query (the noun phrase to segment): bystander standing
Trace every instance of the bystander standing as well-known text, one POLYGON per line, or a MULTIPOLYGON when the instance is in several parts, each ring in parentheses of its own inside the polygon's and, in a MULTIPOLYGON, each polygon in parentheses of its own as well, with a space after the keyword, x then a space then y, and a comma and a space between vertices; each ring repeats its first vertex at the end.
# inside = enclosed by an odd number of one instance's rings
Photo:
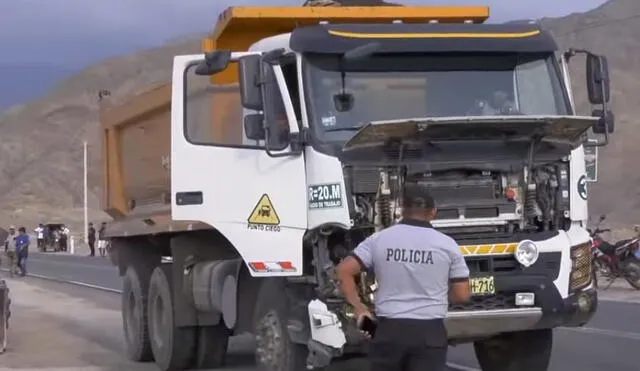
POLYGON ((102 257, 106 256, 106 251, 107 241, 104 235, 105 234, 106 226, 106 222, 102 222, 100 228, 98 232, 98 245, 99 253, 102 257))
POLYGON ((95 256, 95 252, 96 232, 93 223, 89 223, 88 227, 88 231, 87 242, 89 246, 90 250, 90 255, 88 256, 95 256))
POLYGON ((42 223, 40 223, 34 230, 35 235, 36 233, 37 243, 37 249, 40 251, 45 251, 45 242, 44 238, 45 234, 45 229, 42 223))
POLYGON ((62 225, 59 235, 59 247, 60 251, 66 252, 67 250, 68 240, 70 232, 66 225, 62 225))
POLYGON ((9 226, 9 232, 7 238, 4 243, 5 249, 5 254, 7 258, 7 262, 10 275, 12 276, 16 273, 17 269, 16 244, 16 231, 15 226, 9 226))
POLYGON ((15 237, 16 253, 18 264, 17 264, 20 270, 20 275, 24 277, 26 275, 27 271, 26 265, 27 263, 30 241, 29 235, 26 232, 25 227, 20 227, 18 232, 18 236, 15 237))

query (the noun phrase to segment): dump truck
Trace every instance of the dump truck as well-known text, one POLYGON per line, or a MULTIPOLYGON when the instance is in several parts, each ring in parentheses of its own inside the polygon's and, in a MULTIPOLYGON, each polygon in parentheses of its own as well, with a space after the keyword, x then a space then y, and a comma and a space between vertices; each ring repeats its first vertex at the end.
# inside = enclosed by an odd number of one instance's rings
MULTIPOLYGON (((368 340, 356 327, 353 311, 341 295, 334 269, 364 238, 397 222, 402 215, 401 198, 405 184, 420 184, 431 192, 439 207, 433 226, 457 240, 471 273, 472 301, 463 305, 450 305, 445 323, 451 345, 473 343, 482 370, 547 370, 555 326, 584 326, 598 308, 591 266, 584 147, 606 145, 613 127, 607 59, 585 50, 559 51, 553 36, 536 24, 487 24, 488 7, 231 7, 222 13, 212 34, 203 41, 200 54, 175 56, 170 84, 159 86, 118 105, 105 98, 101 106, 104 170, 104 210, 113 217, 105 234, 111 240, 111 258, 123 278, 122 315, 127 355, 135 361, 154 361, 160 369, 215 368, 224 363, 229 337, 247 332, 256 335, 256 363, 265 370, 290 371, 321 368, 346 357, 366 355, 368 340), (585 92, 595 110, 582 117, 576 113, 568 64, 578 56, 586 63, 585 92)), ((357 280, 363 300, 371 306, 376 294, 375 274, 365 271, 357 280)))

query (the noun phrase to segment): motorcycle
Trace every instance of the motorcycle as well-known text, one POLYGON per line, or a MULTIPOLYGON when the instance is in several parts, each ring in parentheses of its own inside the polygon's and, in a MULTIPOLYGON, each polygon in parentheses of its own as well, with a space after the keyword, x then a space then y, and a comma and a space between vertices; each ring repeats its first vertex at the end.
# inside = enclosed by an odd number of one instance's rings
POLYGON ((600 235, 603 233, 612 231, 609 229, 602 229, 598 226, 607 218, 603 214, 593 230, 589 229, 588 230, 592 239, 593 267, 594 278, 599 275, 605 278, 609 281, 605 289, 609 287, 618 278, 624 278, 635 290, 640 290, 640 226, 636 225, 634 229, 636 236, 630 239, 625 239, 612 244, 603 239, 600 235))

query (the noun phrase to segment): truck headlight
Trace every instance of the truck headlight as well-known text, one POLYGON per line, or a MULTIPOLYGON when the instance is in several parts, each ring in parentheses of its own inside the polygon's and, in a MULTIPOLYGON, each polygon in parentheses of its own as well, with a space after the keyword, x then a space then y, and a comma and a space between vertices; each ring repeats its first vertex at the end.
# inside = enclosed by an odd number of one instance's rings
POLYGON ((514 254, 517 261, 522 265, 526 267, 529 267, 534 264, 537 260, 539 256, 539 252, 537 246, 533 241, 529 240, 523 240, 517 246, 514 254))
POLYGON ((574 291, 590 284, 592 280, 592 262, 591 241, 583 244, 571 247, 571 251, 572 269, 570 279, 570 290, 574 291))

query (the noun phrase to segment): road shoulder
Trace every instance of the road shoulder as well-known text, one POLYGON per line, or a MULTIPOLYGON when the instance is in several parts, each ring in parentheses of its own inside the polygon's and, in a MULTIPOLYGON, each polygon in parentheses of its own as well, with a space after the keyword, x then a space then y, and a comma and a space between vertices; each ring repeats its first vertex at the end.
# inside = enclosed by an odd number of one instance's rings
POLYGON ((149 365, 145 365, 130 363, 122 359, 120 347, 120 329, 119 312, 113 309, 100 308, 99 304, 62 292, 50 290, 35 283, 19 279, 6 279, 11 290, 12 306, 12 314, 10 322, 7 351, 0 356, 1 370, 20 369, 108 370, 122 369, 131 370, 152 370, 149 365))

